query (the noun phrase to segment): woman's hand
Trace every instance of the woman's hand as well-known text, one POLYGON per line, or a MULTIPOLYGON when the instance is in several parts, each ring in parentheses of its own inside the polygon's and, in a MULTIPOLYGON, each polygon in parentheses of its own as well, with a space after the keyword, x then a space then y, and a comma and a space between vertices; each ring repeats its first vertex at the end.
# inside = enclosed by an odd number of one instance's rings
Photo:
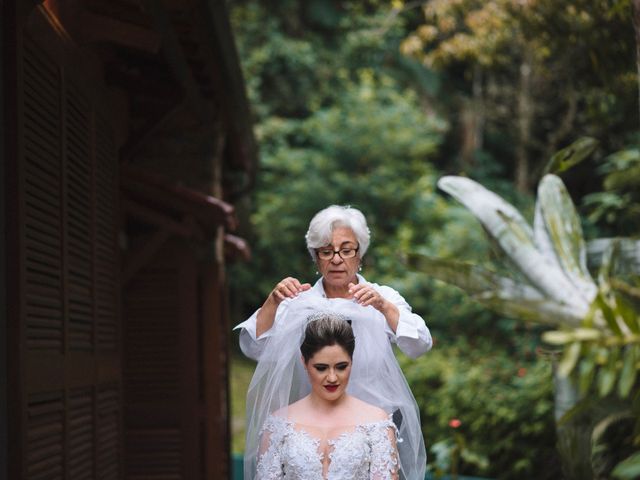
POLYGON ((356 301, 359 304, 363 306, 372 306, 383 313, 386 301, 383 296, 369 284, 362 283, 362 284, 349 283, 349 292, 356 301))
POLYGON ((279 282, 271 292, 269 296, 271 300, 275 302, 275 305, 278 305, 287 298, 292 298, 298 295, 299 293, 310 289, 311 285, 308 283, 301 284, 298 279, 291 277, 287 277, 279 282))
POLYGON ((287 277, 279 282, 270 293, 263 305, 258 312, 256 319, 256 337, 259 337, 273 326, 277 309, 280 303, 287 298, 292 298, 298 295, 299 293, 310 289, 312 286, 308 283, 301 284, 298 279, 291 277, 287 277))
POLYGON ((399 318, 399 310, 393 303, 387 300, 375 289, 369 284, 359 284, 349 283, 349 292, 360 306, 372 306, 383 314, 393 332, 396 332, 399 318))

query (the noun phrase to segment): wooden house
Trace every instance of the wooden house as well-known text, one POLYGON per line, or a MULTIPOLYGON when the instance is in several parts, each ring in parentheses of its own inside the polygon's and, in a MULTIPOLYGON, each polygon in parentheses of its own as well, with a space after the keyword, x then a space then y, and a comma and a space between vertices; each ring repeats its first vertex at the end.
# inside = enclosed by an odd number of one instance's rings
POLYGON ((5 353, 0 361, 0 400, 6 419, 0 426, 2 472, 8 479, 120 479, 143 480, 216 479, 229 478, 228 349, 229 326, 224 262, 249 255, 245 242, 232 234, 236 221, 233 204, 252 188, 257 156, 242 77, 224 0, 2 0, 0 100, 2 119, 0 177, 2 182, 0 258, 1 305, 0 327, 5 353))

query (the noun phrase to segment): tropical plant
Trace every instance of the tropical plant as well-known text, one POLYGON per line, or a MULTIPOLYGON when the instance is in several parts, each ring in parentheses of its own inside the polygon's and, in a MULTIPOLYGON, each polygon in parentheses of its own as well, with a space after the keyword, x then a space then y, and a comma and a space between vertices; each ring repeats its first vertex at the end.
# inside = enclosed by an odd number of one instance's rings
POLYGON ((555 480, 561 475, 558 456, 553 446, 555 437, 551 365, 549 361, 524 351, 516 353, 501 349, 488 339, 460 337, 449 341, 439 339, 433 351, 417 359, 411 359, 399 354, 399 360, 418 403, 428 452, 428 465, 434 476, 445 474, 471 475, 489 478, 555 480))
MULTIPOLYGON (((515 207, 469 178, 447 176, 440 179, 437 186, 458 200, 476 216, 498 248, 507 267, 504 274, 495 268, 415 254, 409 259, 413 268, 461 288, 482 304, 505 315, 522 320, 544 324, 555 329, 544 333, 543 340, 564 348, 557 369, 557 393, 570 401, 558 411, 560 443, 574 449, 573 458, 564 465, 570 476, 576 472, 575 449, 589 451, 591 459, 579 458, 582 470, 580 478, 585 478, 584 464, 590 465, 591 475, 600 468, 603 436, 613 417, 593 408, 589 417, 592 448, 577 445, 585 438, 569 438, 571 431, 562 423, 579 417, 580 408, 598 398, 617 397, 622 402, 614 408, 617 419, 638 419, 638 402, 633 402, 638 391, 636 382, 640 353, 640 271, 633 271, 625 276, 614 274, 625 261, 617 241, 607 241, 608 247, 599 258, 600 267, 595 278, 587 268, 587 244, 583 237, 580 219, 563 182, 555 174, 548 174, 540 181, 532 228, 515 207)), ((640 444, 637 430, 623 439, 627 446, 640 444)), ((640 243, 627 240, 634 248, 627 248, 632 258, 637 259, 640 243)), ((584 153, 584 148, 594 148, 588 144, 576 149, 574 154, 584 153)))
POLYGON ((593 193, 586 196, 583 203, 586 208, 590 210, 589 219, 595 223, 603 224, 607 231, 632 235, 640 235, 640 149, 637 145, 618 151, 606 157, 596 171, 603 176, 603 191, 593 193))

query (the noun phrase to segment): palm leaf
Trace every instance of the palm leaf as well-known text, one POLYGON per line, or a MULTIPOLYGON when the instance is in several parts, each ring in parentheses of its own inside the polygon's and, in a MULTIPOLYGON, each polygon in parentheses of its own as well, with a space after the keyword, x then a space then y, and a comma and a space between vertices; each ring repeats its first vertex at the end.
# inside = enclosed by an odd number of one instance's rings
POLYGON ((565 304, 574 308, 579 316, 588 313, 588 303, 583 301, 579 293, 557 265, 542 254, 536 247, 533 240, 533 231, 517 209, 497 195, 472 180, 462 177, 444 176, 438 182, 438 186, 458 200, 473 213, 483 225, 490 235, 494 237, 521 272, 526 276, 532 285, 559 304, 565 304))
POLYGON ((612 475, 615 479, 624 480, 631 480, 636 479, 640 477, 640 452, 638 452, 625 459, 625 460, 617 465, 613 470, 612 475))
POLYGON ((536 239, 541 238, 547 240, 544 244, 551 244, 551 252, 569 279, 581 293, 585 302, 590 303, 597 292, 597 288, 587 268, 586 261, 586 247, 579 218, 573 203, 562 181, 556 175, 546 175, 539 184, 536 214, 540 219, 536 225, 541 227, 536 230, 536 239))
POLYGON ((570 307, 550 300, 542 293, 533 286, 500 275, 488 269, 466 262, 429 257, 425 255, 414 253, 409 256, 408 260, 410 269, 425 273, 434 278, 456 286, 472 296, 477 301, 492 310, 511 318, 516 318, 537 323, 556 326, 579 326, 583 318, 570 307))
POLYGON ((567 147, 555 153, 550 160, 544 169, 544 173, 561 173, 580 163, 587 158, 594 152, 598 145, 598 141, 590 137, 582 137, 567 147))

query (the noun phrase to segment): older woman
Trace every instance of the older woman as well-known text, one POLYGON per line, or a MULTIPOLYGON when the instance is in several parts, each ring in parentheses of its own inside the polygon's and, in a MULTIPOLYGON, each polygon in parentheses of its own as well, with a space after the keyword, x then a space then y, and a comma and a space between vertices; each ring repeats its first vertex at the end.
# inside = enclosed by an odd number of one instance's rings
POLYGON ((386 335, 408 356, 415 358, 429 350, 432 345, 431 335, 422 318, 411 311, 411 307, 397 291, 389 287, 367 282, 364 277, 357 273, 361 268, 361 263, 370 243, 370 234, 364 215, 353 207, 333 205, 318 212, 311 221, 306 236, 307 247, 322 277, 312 286, 308 283, 302 283, 296 278, 288 277, 279 282, 271 292, 262 306, 249 319, 235 327, 241 329, 240 346, 245 355, 255 360, 259 359, 274 322, 281 316, 288 303, 302 292, 309 291, 304 295, 332 299, 351 299, 366 309, 372 318, 383 316, 386 335))

